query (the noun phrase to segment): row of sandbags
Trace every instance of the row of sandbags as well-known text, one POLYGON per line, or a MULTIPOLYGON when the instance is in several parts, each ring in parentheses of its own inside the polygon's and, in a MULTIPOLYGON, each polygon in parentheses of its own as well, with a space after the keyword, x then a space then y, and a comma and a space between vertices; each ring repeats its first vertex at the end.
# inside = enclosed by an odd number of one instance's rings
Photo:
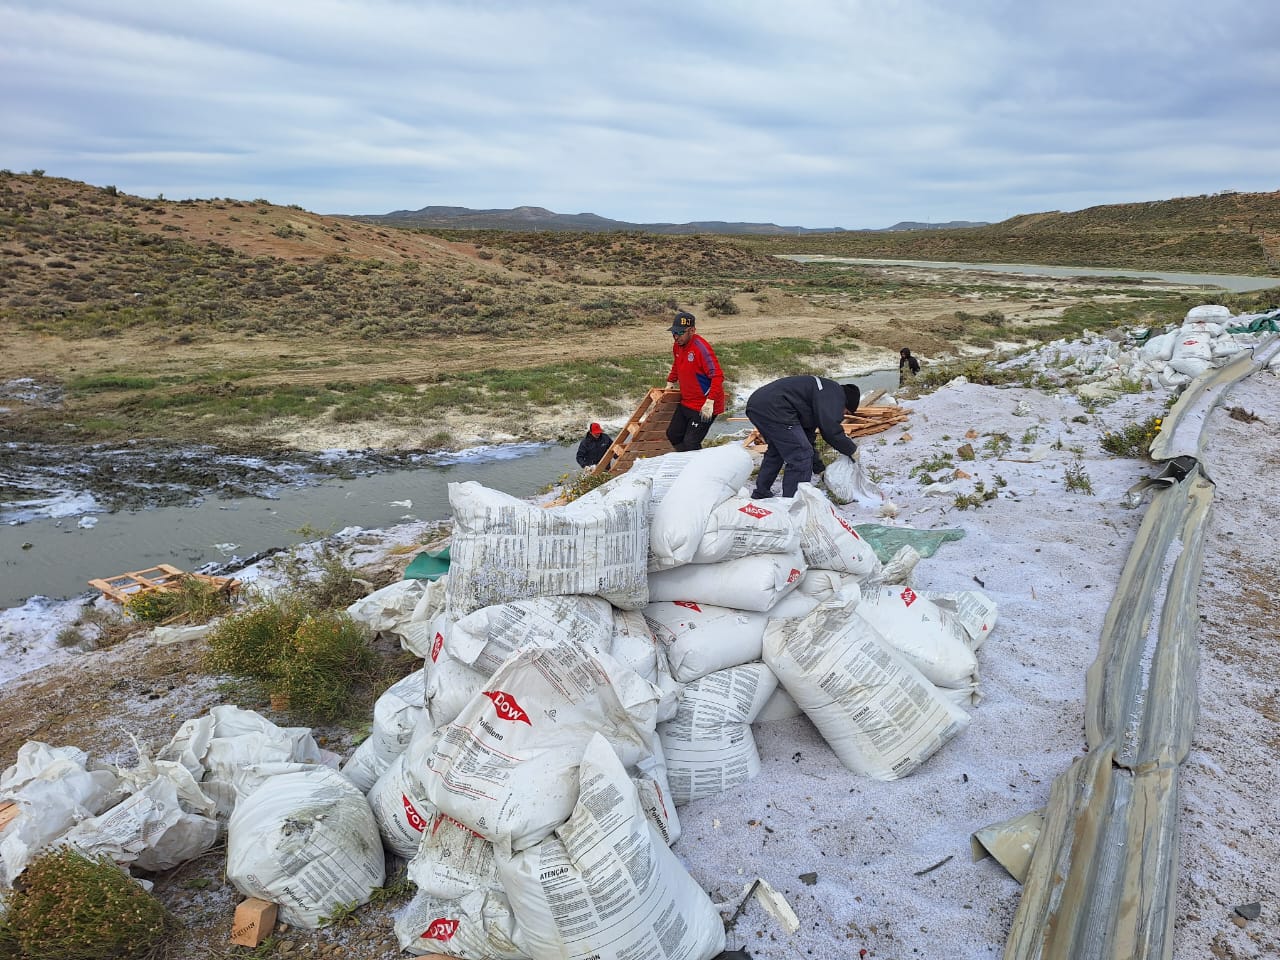
MULTIPOLYGON (((1177 389, 1212 368, 1224 365, 1241 352, 1257 345, 1265 334, 1238 331, 1263 314, 1232 315, 1228 308, 1218 305, 1201 305, 1190 309, 1181 323, 1160 332, 1148 331, 1149 336, 1139 345, 1130 347, 1102 336, 1071 343, 1059 341, 1045 345, 1033 353, 1009 362, 1010 366, 1028 366, 1051 379, 1083 381, 1078 390, 1084 396, 1100 397, 1124 392, 1124 382, 1141 383, 1151 390, 1177 389)), ((1280 360, 1272 360, 1272 368, 1280 366, 1280 360)))

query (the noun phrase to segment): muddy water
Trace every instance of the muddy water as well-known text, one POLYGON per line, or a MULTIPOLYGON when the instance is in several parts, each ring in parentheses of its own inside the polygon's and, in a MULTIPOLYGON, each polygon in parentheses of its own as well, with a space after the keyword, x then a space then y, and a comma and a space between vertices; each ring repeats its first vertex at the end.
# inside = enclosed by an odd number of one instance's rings
MULTIPOLYGON (((113 489, 80 472, 72 472, 70 486, 56 486, 50 463, 36 463, 35 481, 11 486, 22 494, 0 499, 0 577, 0 608, 17 605, 34 595, 65 599, 89 592, 87 581, 166 563, 191 572, 210 564, 225 564, 354 526, 375 530, 414 520, 435 521, 449 518, 448 483, 473 480, 518 497, 532 496, 576 468, 575 445, 526 444, 486 449, 453 463, 393 467, 352 459, 361 476, 321 478, 310 464, 253 464, 251 472, 237 475, 238 488, 230 491, 215 469, 208 472, 203 497, 184 496, 147 507, 103 511, 113 489), (16 503, 29 503, 41 493, 53 495, 55 515, 26 519, 31 511, 15 508, 16 503)), ((864 392, 897 385, 896 370, 843 378, 858 383, 864 392)), ((155 488, 117 455, 115 485, 155 488)), ((749 422, 717 422, 711 436, 748 430, 749 422)), ((164 474, 171 482, 174 472, 171 463, 164 474)), ((56 482, 65 484, 68 472, 62 471, 56 482)))
POLYGON ((350 526, 381 528, 412 520, 435 520, 449 517, 447 486, 451 481, 473 480, 522 498, 538 492, 561 475, 575 468, 572 448, 554 445, 513 448, 504 459, 475 459, 450 465, 393 470, 347 479, 328 479, 315 484, 277 489, 272 500, 259 497, 206 498, 202 503, 35 520, 19 525, 0 525, 0 607, 12 606, 35 594, 61 598, 86 592, 89 578, 105 577, 166 563, 188 571, 290 545, 350 526))

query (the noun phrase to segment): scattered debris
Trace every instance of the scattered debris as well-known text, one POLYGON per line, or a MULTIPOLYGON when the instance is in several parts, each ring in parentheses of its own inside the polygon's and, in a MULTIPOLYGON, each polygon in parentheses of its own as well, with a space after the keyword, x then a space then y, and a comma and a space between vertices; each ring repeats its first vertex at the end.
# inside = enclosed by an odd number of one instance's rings
POLYGON ((816 884, 817 880, 817 872, 805 872, 797 877, 804 883, 811 886, 816 884))
POLYGON ((1257 920, 1261 912, 1261 903, 1256 901, 1250 903, 1238 905, 1234 909, 1235 914, 1243 918, 1248 921, 1257 920))
POLYGON ((88 581, 89 585, 98 589, 108 598, 123 605, 131 596, 144 591, 168 591, 176 589, 184 577, 191 577, 216 587, 229 595, 239 588, 239 581, 228 577, 220 577, 202 574, 189 574, 168 564, 161 564, 154 567, 105 578, 96 578, 88 581))
POLYGON ((952 859, 953 859, 953 855, 949 855, 931 866, 930 866, 919 871, 914 872, 913 876, 923 876, 939 868, 944 865, 952 859))
POLYGON ((1262 422, 1261 418, 1239 406, 1234 406, 1229 409, 1228 414, 1232 419, 1247 423, 1262 422))

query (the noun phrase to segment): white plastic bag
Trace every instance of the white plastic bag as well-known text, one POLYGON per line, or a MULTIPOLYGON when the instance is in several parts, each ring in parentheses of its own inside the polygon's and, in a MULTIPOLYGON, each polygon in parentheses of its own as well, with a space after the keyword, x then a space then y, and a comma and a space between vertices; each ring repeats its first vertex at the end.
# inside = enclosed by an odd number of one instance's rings
POLYGON ((724 924, 706 893, 695 882, 650 826, 622 763, 602 736, 590 739, 580 762, 576 804, 569 819, 553 835, 530 849, 510 854, 498 849, 498 867, 516 922, 514 941, 534 960, 578 958, 660 958, 664 960, 709 960, 725 948, 724 924))
POLYGON ((145 871, 168 870, 203 854, 213 846, 218 836, 218 823, 213 817, 184 811, 179 802, 178 791, 174 781, 162 776, 156 778, 102 814, 80 822, 63 836, 59 843, 72 846, 90 859, 104 854, 120 865, 132 864, 145 871))
POLYGON ((171 740, 157 755, 157 759, 178 761, 192 773, 203 790, 216 803, 219 820, 229 817, 236 800, 233 782, 236 771, 245 765, 274 762, 294 762, 338 766, 339 759, 335 754, 319 749, 308 727, 280 727, 255 712, 230 705, 213 707, 206 716, 185 721, 171 740))
POLYGON ((937 688, 889 647, 868 622, 853 614, 853 602, 824 604, 803 619, 773 620, 765 632, 764 660, 820 731, 843 764, 850 770, 881 780, 896 780, 909 774, 969 724, 968 715, 937 692, 937 688))
POLYGON ((791 552, 799 546, 798 515, 803 505, 794 498, 753 499, 735 496, 717 506, 708 519, 691 563, 714 563, 760 553, 791 552))
POLYGON ((648 754, 648 734, 654 729, 659 690, 603 653, 571 640, 549 646, 528 648, 513 655, 447 727, 419 775, 430 799, 439 809, 492 841, 518 850, 542 840, 569 815, 576 799, 576 765, 588 740, 602 732, 629 764, 648 754))
POLYGON ((119 785, 116 774, 104 769, 88 770, 88 754, 76 747, 53 747, 38 741, 29 741, 19 748, 16 760, 0 777, 0 798, 17 802, 19 813, 0 834, 0 856, 3 885, 9 887, 35 856, 79 821, 95 815, 108 808, 120 798, 119 785))
POLYGON ((713 564, 695 564, 649 574, 649 592, 651 601, 689 601, 743 610, 766 611, 794 589, 807 568, 800 552, 761 554, 713 564))
POLYGON ((697 550, 709 518, 717 507, 735 494, 749 476, 753 465, 752 457, 742 446, 730 444, 695 452, 685 467, 676 478, 666 496, 654 507, 650 532, 650 547, 654 567, 665 569, 691 562, 697 550))
POLYGON ((966 641, 966 633, 958 619, 910 587, 899 585, 887 585, 864 591, 855 609, 857 614, 875 628, 883 640, 900 654, 935 685, 952 688, 962 688, 971 684, 978 668, 975 655, 966 641))
POLYGON ((425 678, 423 670, 416 670, 389 687, 375 702, 372 731, 341 768, 341 772, 366 794, 374 783, 405 748, 425 711, 425 678))
POLYGON ((650 603, 645 609, 644 615, 653 633, 665 647, 667 660, 673 677, 681 683, 690 683, 716 671, 760 660, 765 627, 770 616, 803 616, 818 602, 792 591, 768 611, 751 611, 685 601, 662 601, 650 603))
POLYGON ((278 903, 281 922, 314 930, 339 909, 365 903, 385 880, 385 855, 373 815, 362 793, 337 772, 321 766, 271 777, 237 803, 227 834, 227 876, 243 895, 278 903))
POLYGON ((595 491, 567 505, 543 508, 473 482, 449 483, 449 496, 455 519, 447 597, 448 614, 455 620, 482 607, 529 597, 576 594, 599 595, 622 609, 638 609, 648 602, 646 560, 649 547, 649 529, 646 517, 650 488, 647 479, 622 477, 617 485, 609 483, 607 496, 595 491))
POLYGON ((686 686, 676 717, 658 727, 666 759, 667 771, 674 802, 679 805, 717 794, 754 778, 760 772, 760 760, 750 725, 776 688, 778 680, 766 665, 758 662, 718 671, 686 686))
POLYGON ((822 494, 809 485, 800 485, 795 498, 803 503, 803 511, 800 515, 801 549, 808 566, 852 575, 861 579, 874 576, 881 566, 872 546, 859 535, 853 527, 822 494))

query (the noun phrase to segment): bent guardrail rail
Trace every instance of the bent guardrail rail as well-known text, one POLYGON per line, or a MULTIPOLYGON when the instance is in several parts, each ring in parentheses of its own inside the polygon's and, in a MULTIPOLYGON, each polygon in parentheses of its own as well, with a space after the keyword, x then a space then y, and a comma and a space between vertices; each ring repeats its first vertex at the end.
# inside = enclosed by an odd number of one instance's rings
POLYGON ((1274 338, 1192 382, 1175 403, 1151 449, 1152 458, 1168 462, 1157 482, 1136 485, 1153 493, 1104 622, 1097 657, 1086 673, 1086 734, 1089 752, 1055 780, 1004 952, 1005 960, 1126 960, 1171 957, 1177 873, 1178 768, 1189 750, 1197 710, 1196 673, 1198 663, 1196 589, 1201 570, 1204 530, 1215 490, 1200 461, 1207 415, 1238 380, 1258 370, 1280 352, 1280 339, 1274 338))

